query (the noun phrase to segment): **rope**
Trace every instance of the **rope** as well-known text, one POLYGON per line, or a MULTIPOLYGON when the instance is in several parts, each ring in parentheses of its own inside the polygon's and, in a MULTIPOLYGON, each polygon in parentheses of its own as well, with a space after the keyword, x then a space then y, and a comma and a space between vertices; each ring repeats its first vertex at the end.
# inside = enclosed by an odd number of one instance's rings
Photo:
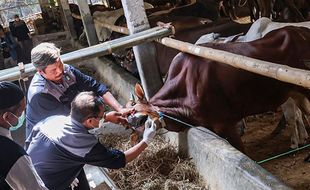
POLYGON ((294 152, 296 152, 300 150, 304 149, 310 146, 310 144, 306 144, 308 145, 305 145, 302 147, 297 148, 293 150, 288 151, 272 157, 256 162, 257 164, 261 164, 277 158, 290 154, 294 152))
POLYGON ((228 143, 230 143, 227 140, 222 138, 218 136, 213 133, 206 131, 203 130, 194 126, 195 125, 192 125, 181 120, 165 114, 162 112, 158 112, 159 116, 161 117, 165 117, 177 122, 182 124, 188 127, 188 128, 192 128, 203 132, 208 134, 217 138, 219 138, 228 143))

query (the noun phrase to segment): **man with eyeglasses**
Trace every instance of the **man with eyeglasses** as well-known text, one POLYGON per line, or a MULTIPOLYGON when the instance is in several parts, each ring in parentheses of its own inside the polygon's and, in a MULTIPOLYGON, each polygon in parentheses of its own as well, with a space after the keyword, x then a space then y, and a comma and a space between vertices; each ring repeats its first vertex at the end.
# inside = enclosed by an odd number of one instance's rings
POLYGON ((9 189, 20 190, 24 190, 31 189, 36 190, 47 189, 41 179, 36 172, 34 168, 31 160, 24 149, 19 145, 13 141, 10 131, 18 128, 22 126, 25 118, 24 111, 26 104, 25 98, 23 93, 18 86, 13 83, 4 81, 5 82, 0 82, 0 143, 1 147, 0 164, 0 189, 3 190, 9 189))
MULTIPOLYGON (((69 116, 52 116, 38 123, 33 129, 31 135, 31 142, 27 151, 33 161, 35 168, 45 184, 50 189, 54 189, 63 190, 70 189, 70 185, 83 169, 84 164, 88 164, 103 167, 114 169, 125 167, 125 164, 135 159, 149 144, 155 135, 156 131, 156 124, 149 119, 146 123, 142 141, 128 150, 124 152, 118 150, 108 149, 98 141, 95 135, 88 132, 88 130, 98 127, 100 122, 105 122, 110 121, 117 112, 112 111, 105 114, 103 98, 96 96, 94 92, 82 92, 71 102, 71 112, 69 116)), ((87 190, 89 187, 87 180, 82 181, 80 180, 76 189, 87 190)))

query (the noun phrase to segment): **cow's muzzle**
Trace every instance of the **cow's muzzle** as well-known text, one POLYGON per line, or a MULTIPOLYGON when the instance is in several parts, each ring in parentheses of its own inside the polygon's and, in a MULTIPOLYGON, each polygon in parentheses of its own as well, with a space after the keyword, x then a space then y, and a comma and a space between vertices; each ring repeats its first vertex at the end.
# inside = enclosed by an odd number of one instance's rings
POLYGON ((135 129, 141 126, 143 126, 146 121, 148 117, 149 116, 144 114, 138 113, 134 113, 136 114, 131 115, 127 118, 128 120, 128 124, 135 129))

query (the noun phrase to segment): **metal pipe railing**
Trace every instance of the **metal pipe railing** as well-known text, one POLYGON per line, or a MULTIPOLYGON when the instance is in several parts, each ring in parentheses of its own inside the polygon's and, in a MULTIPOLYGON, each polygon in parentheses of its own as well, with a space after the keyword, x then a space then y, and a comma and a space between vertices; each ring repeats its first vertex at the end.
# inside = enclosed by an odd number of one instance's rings
MULTIPOLYGON (((156 39, 171 35, 172 33, 171 29, 159 27, 155 27, 147 30, 117 39, 89 47, 78 50, 62 55, 61 54, 61 58, 64 63, 69 63, 79 61, 109 54, 118 50, 127 48, 143 43, 150 42, 156 39)), ((8 80, 13 81, 19 79, 20 75, 20 72, 17 66, 13 68, 7 69, 0 71, 0 81, 8 80)), ((23 75, 30 76, 36 72, 34 67, 31 63, 25 65, 25 74, 23 75)))
MULTIPOLYGON (((164 37, 172 34, 171 29, 156 27, 141 32, 97 45, 86 48, 62 55, 61 57, 63 61, 67 63, 70 62, 87 59, 112 53, 113 51, 130 47, 146 42, 149 42, 155 39, 160 43, 164 45, 181 51, 230 65, 234 67, 243 69, 247 71, 251 72, 293 84, 305 87, 310 89, 310 71, 295 68, 284 65, 277 64, 248 57, 224 51, 195 45, 170 38, 164 37)), ((18 68, 11 68, 3 71, 11 71, 7 74, 3 74, 4 72, 0 70, 0 81, 13 79, 16 80, 19 76, 19 72, 18 68)), ((35 69, 28 64, 25 68, 25 73, 31 73, 35 69)))

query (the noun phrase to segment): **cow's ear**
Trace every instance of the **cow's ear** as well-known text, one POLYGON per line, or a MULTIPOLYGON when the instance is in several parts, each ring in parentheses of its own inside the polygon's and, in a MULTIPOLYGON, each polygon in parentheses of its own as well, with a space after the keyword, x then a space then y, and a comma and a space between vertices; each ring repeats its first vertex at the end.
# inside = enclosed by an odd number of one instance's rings
POLYGON ((144 98, 144 93, 143 89, 141 85, 137 83, 135 86, 135 93, 139 100, 143 100, 144 98))

